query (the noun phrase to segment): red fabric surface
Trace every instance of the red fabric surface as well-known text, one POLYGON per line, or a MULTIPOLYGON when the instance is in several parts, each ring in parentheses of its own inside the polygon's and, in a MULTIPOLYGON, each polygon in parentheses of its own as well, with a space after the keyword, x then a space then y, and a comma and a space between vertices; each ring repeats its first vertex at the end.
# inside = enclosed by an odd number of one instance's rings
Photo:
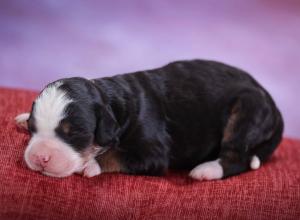
POLYGON ((0 207, 0 219, 150 219, 273 219, 300 219, 300 141, 289 139, 284 139, 281 145, 269 162, 259 169, 224 180, 205 182, 197 182, 187 177, 186 172, 171 172, 165 177, 132 176, 120 174, 105 174, 89 179, 77 175, 62 179, 47 177, 29 170, 23 162, 23 152, 29 138, 27 134, 18 131, 12 119, 18 114, 29 110, 36 93, 27 91, 0 88, 0 207))

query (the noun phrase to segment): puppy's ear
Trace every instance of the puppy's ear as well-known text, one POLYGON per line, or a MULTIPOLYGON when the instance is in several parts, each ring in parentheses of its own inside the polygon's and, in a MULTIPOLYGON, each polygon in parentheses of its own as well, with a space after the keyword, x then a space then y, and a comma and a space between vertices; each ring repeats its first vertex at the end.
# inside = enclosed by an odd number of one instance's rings
POLYGON ((110 146, 114 146, 119 143, 119 139, 118 135, 120 130, 120 127, 112 111, 111 107, 108 105, 101 108, 99 117, 98 118, 96 130, 95 135, 95 140, 97 144, 103 147, 110 146))
POLYGON ((15 117, 15 121, 18 127, 23 129, 28 130, 28 120, 30 116, 30 113, 26 112, 26 113, 19 114, 19 115, 15 117))

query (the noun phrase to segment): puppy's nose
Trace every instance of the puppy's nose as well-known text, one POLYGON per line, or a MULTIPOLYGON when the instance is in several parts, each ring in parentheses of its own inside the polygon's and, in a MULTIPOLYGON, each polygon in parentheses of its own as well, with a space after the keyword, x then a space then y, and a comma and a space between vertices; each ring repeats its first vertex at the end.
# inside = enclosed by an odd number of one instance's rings
POLYGON ((50 160, 50 156, 46 154, 37 154, 33 155, 33 162, 38 166, 44 168, 48 165, 47 164, 50 160))

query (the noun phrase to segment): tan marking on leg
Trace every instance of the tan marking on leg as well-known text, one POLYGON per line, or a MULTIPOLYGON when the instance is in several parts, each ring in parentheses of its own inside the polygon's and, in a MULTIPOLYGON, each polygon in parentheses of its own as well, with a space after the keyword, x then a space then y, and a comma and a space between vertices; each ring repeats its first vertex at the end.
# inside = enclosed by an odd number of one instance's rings
POLYGON ((222 142, 226 142, 230 141, 233 135, 235 127, 235 125, 238 119, 239 115, 240 102, 238 101, 233 107, 231 110, 231 113, 229 117, 223 133, 223 137, 222 142))
POLYGON ((96 159, 100 165, 102 173, 103 172, 122 172, 123 168, 123 167, 120 162, 118 154, 118 152, 112 149, 109 149, 109 150, 102 154, 96 157, 96 159))

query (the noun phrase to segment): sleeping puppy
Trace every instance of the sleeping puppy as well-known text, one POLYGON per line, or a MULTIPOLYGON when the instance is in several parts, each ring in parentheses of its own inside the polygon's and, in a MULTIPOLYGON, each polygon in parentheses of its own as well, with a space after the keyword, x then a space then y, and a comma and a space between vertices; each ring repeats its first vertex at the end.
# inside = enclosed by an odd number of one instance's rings
POLYGON ((268 92, 247 73, 239 69, 215 61, 193 60, 174 62, 160 68, 91 80, 76 77, 58 80, 46 86, 34 102, 30 113, 24 113, 16 117, 16 123, 30 131, 31 138, 25 152, 25 161, 29 168, 49 176, 64 177, 77 173, 90 177, 106 172, 120 172, 128 174, 149 175, 164 175, 168 169, 188 169, 192 178, 199 180, 211 180, 224 178, 250 170, 259 168, 262 162, 266 161, 281 141, 283 129, 283 123, 281 115, 268 92))

